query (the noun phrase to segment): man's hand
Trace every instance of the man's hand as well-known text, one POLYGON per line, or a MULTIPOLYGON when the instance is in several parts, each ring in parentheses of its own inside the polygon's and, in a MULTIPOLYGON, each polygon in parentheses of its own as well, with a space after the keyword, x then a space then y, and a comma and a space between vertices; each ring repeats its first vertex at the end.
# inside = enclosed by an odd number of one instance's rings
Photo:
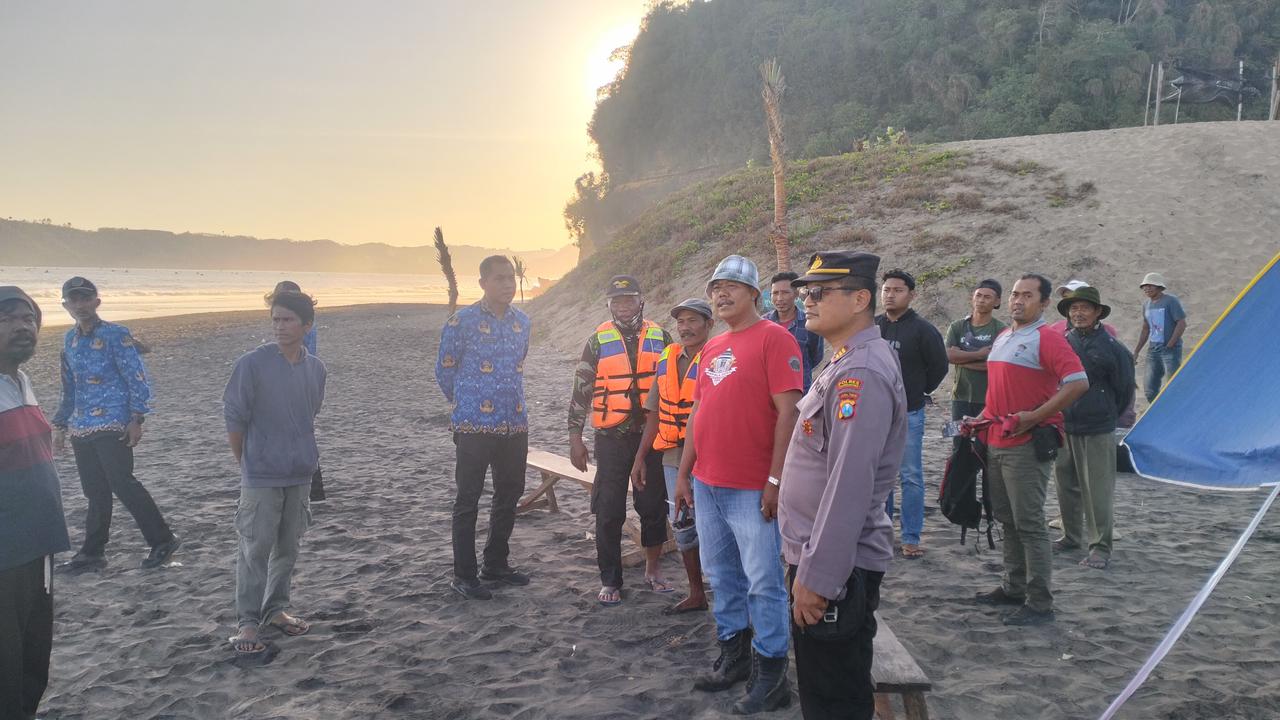
POLYGON ((570 456, 571 464, 580 471, 586 472, 590 459, 590 454, 581 436, 577 435, 570 435, 570 456))
POLYGON ((792 607, 793 621, 802 628, 816 624, 822 620, 826 612, 829 600, 805 587, 798 580, 794 580, 792 587, 793 602, 792 607))
POLYGON ((132 448, 136 446, 141 440, 143 431, 141 423, 136 420, 132 420, 126 427, 125 431, 122 435, 121 440, 127 447, 132 448))
POLYGON ((1009 433, 1008 437, 1017 437, 1033 429, 1038 423, 1034 415, 1031 411, 1016 412, 1017 424, 1013 432, 1009 433))
POLYGON ((766 522, 770 522, 777 517, 779 487, 767 481, 762 495, 761 512, 766 522))
POLYGON ((630 474, 631 485, 637 490, 643 491, 645 487, 646 476, 646 464, 642 455, 636 458, 633 464, 630 474))
POLYGON ((694 504, 690 478, 687 474, 682 473, 677 475, 676 488, 676 495, 675 499, 677 516, 684 507, 693 508, 694 504))
POLYGON ((1177 341, 1173 341, 1165 344, 1166 349, 1173 350, 1177 344, 1177 341))
POLYGON ((66 430, 62 428, 57 428, 53 431, 52 440, 54 451, 63 452, 66 448, 66 430))

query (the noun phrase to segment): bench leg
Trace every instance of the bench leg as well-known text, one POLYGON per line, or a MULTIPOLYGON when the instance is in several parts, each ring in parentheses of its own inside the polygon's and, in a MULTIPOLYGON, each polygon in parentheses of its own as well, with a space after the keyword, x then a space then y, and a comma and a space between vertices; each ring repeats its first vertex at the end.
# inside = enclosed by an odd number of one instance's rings
POLYGON ((516 512, 524 512, 540 506, 545 503, 551 512, 557 511, 554 492, 554 486, 559 478, 546 473, 542 473, 542 483, 538 489, 519 501, 516 512))
POLYGON ((877 720, 895 720, 895 716, 892 704, 891 698, 888 694, 880 693, 874 694, 875 704, 875 711, 877 720))
POLYGON ((907 720, 928 720, 928 712, 923 692, 911 692, 903 693, 903 697, 905 713, 907 720))

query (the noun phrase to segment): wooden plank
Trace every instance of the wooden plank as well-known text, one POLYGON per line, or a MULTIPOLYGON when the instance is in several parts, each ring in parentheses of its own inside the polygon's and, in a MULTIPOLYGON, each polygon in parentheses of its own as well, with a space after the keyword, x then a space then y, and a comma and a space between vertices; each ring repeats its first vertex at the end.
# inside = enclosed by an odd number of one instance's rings
POLYGON ((527 466, 534 469, 565 479, 577 481, 586 487, 593 486, 595 467, 589 464, 586 471, 581 471, 574 467, 569 458, 542 450, 530 449, 528 453, 527 466))
POLYGON ((919 691, 908 692, 903 693, 904 711, 907 720, 928 720, 929 715, 923 693, 919 691))
POLYGON ((519 501, 517 507, 517 513, 524 512, 543 505, 547 506, 549 511, 558 512, 554 491, 554 485, 560 478, 545 471, 541 473, 542 481, 540 487, 519 501))
POLYGON ((932 687, 931 682, 885 621, 877 615, 878 630, 874 642, 874 654, 872 673, 877 692, 906 693, 929 691, 932 687))

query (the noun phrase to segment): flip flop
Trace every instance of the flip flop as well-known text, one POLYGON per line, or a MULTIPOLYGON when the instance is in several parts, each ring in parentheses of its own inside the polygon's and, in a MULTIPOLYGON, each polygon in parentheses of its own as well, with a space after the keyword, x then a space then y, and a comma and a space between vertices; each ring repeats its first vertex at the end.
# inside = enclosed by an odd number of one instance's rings
POLYGON ((620 589, 606 586, 601 588, 597 596, 598 602, 602 605, 608 607, 620 605, 621 601, 620 589))
POLYGON ((276 619, 268 622, 268 625, 279 630, 286 635, 292 637, 296 637, 304 635, 309 632, 310 626, 307 622, 299 618, 286 615, 282 613, 276 619))
POLYGON ((669 594, 674 592, 675 588, 669 584, 662 578, 650 576, 646 576, 644 580, 646 584, 653 592, 661 594, 669 594))
POLYGON ((680 607, 681 603, 668 606, 662 610, 662 614, 668 616, 694 612, 704 612, 708 609, 708 605, 704 603, 700 606, 680 607))
POLYGON ((238 656, 252 656, 262 654, 267 650, 267 646, 259 639, 251 639, 242 637, 239 635, 228 638, 228 641, 238 656), (246 646, 249 649, 241 649, 246 646))
POLYGON ((914 560, 922 558, 926 555, 925 551, 917 545, 904 544, 902 547, 902 554, 905 559, 914 560))

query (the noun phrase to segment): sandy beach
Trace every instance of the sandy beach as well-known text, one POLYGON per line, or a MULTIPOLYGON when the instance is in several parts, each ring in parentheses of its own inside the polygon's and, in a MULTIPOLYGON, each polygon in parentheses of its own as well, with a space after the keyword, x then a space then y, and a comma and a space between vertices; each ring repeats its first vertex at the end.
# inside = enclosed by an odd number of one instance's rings
MULTIPOLYGON (((564 487, 559 515, 538 510, 518 517, 511 561, 534 578, 528 589, 499 589, 491 602, 467 602, 449 589, 453 453, 446 405, 434 382, 433 367, 442 307, 398 305, 319 310, 320 354, 330 373, 319 438, 329 500, 314 506, 315 523, 304 539, 294 584, 293 607, 315 627, 301 639, 268 634, 272 649, 265 661, 238 661, 225 640, 235 631, 232 603, 238 473, 226 444, 220 397, 234 359, 268 338, 266 311, 147 320, 129 323, 153 348, 147 357, 157 403, 137 455, 137 474, 185 542, 174 565, 151 573, 137 569, 146 547, 127 512, 117 504, 107 569, 99 573, 56 575, 56 625, 51 684, 40 715, 51 720, 174 718, 713 718, 725 717, 737 691, 711 696, 690 690, 691 676, 714 658, 714 625, 710 615, 662 616, 669 598, 640 589, 641 570, 628 569, 622 607, 601 608, 586 493, 564 487)), ((923 561, 897 560, 884 581, 881 613, 936 685, 928 700, 934 718, 1094 718, 1118 693, 1226 552, 1264 497, 1257 493, 1204 493, 1122 475, 1117 486, 1117 540, 1111 570, 1102 572, 1077 567, 1075 554, 1055 560, 1056 625, 1025 629, 1006 628, 995 611, 972 604, 972 595, 997 583, 1000 552, 958 544, 959 533, 932 508, 926 518, 923 561)), ((1280 516, 1273 512, 1183 639, 1120 717, 1129 718, 1280 718, 1280 615, 1274 571, 1280 564, 1280 516)), ((525 364, 532 446, 567 454, 564 425, 573 356, 542 341, 525 364)), ((58 332, 48 331, 28 369, 47 414, 56 410, 58 332)), ((941 407, 930 410, 925 453, 928 504, 933 507, 946 450, 941 407)), ((69 451, 58 460, 73 545, 83 536, 84 504, 69 451)), ((684 576, 674 555, 666 557, 666 573, 683 592, 684 576)), ((767 717, 800 718, 797 704, 767 717)))

